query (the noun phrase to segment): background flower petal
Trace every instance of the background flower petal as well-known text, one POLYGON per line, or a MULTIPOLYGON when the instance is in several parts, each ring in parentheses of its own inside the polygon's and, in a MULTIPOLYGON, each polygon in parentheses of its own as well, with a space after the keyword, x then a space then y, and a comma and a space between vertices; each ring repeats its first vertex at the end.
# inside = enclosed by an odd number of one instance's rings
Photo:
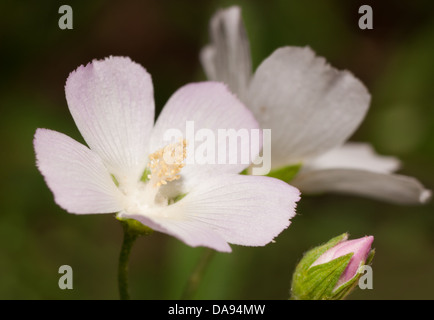
POLYGON ((121 210, 119 198, 120 194, 102 161, 93 151, 69 137, 61 133, 46 129, 37 129, 34 140, 34 146, 36 154, 37 165, 51 191, 53 192, 56 203, 70 213, 81 214, 112 213, 121 210))
POLYGON ((78 128, 89 147, 99 155, 112 173, 120 180, 128 176, 134 179, 139 179, 145 166, 147 143, 154 121, 154 108, 153 87, 151 77, 143 67, 127 58, 121 57, 111 57, 104 60, 95 60, 87 65, 80 67, 71 73, 66 83, 65 89, 68 106, 78 128))
POLYGON ((221 81, 227 84, 234 93, 243 100, 252 74, 251 60, 249 43, 246 31, 244 27, 241 15, 241 9, 235 5, 226 9, 219 10, 212 18, 210 22, 210 34, 211 44, 202 49, 200 56, 202 65, 209 80, 221 81))
POLYGON ((390 173, 398 170, 400 166, 400 162, 397 158, 390 156, 384 156, 378 155, 370 144, 364 143, 348 142, 343 145, 307 162, 303 168, 307 170, 334 169, 360 169, 375 172, 390 173))
POLYGON ((187 165, 180 171, 184 184, 190 186, 197 184, 205 178, 220 173, 238 173, 248 167, 251 161, 259 152, 262 146, 262 137, 258 124, 253 115, 228 89, 226 85, 216 82, 201 82, 184 86, 174 93, 163 109, 156 123, 151 138, 150 147, 151 153, 167 145, 170 141, 166 140, 165 135, 172 130, 177 129, 187 141, 188 155, 186 161, 187 165), (236 145, 231 143, 229 139, 219 139, 219 130, 225 130, 232 129, 232 138, 236 138, 237 133, 241 134, 236 145), (194 127, 193 134, 189 135, 186 129, 187 121, 193 121, 194 127), (259 134, 256 138, 252 134, 252 128, 259 134), (210 153, 206 152, 204 146, 210 146, 210 153), (257 145, 257 148, 251 148, 252 143, 257 145), (201 139, 200 133, 204 133, 201 139), (211 145, 214 140, 215 146, 211 145), (231 151, 230 147, 234 147, 231 151))
POLYGON ((339 71, 328 65, 324 58, 316 57, 315 53, 309 48, 291 47, 283 47, 273 52, 258 68, 253 78, 249 89, 247 105, 251 108, 263 129, 272 129, 272 162, 274 167, 301 162, 307 159, 321 154, 340 145, 349 138, 359 125, 367 112, 370 101, 370 95, 364 85, 348 71, 339 71))
POLYGON ((299 199, 299 190, 279 180, 263 176, 229 175, 221 175, 214 178, 205 180, 179 201, 172 205, 151 211, 147 216, 130 214, 125 216, 138 220, 156 230, 170 234, 191 246, 206 246, 219 251, 229 251, 230 247, 223 244, 227 242, 234 244, 249 246, 262 246, 267 244, 290 225, 290 220, 295 214, 296 203, 299 199))
POLYGON ((328 192, 360 195, 381 200, 399 204, 410 204, 425 203, 431 196, 431 192, 423 187, 421 183, 414 178, 406 176, 394 174, 381 173, 355 169, 326 169, 324 170, 313 170, 300 173, 291 183, 302 191, 303 194, 328 192))

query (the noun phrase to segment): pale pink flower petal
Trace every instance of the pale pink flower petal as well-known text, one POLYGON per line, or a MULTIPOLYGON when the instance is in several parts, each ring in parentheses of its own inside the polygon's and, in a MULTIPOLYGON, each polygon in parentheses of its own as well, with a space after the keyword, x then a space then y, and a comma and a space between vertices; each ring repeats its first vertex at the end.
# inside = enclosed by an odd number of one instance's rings
POLYGON ((256 71, 249 88, 247 105, 253 112, 263 128, 272 128, 272 167, 277 167, 299 162, 319 155, 344 143, 355 131, 363 119, 368 109, 370 101, 370 95, 364 85, 348 71, 339 71, 331 66, 321 57, 317 57, 310 48, 290 47, 284 47, 276 50, 268 58, 263 61, 256 71))
POLYGON ((252 140, 252 128, 259 132, 259 126, 252 113, 232 94, 224 84, 215 82, 202 82, 185 85, 174 93, 163 109, 158 118, 151 136, 150 151, 154 152, 168 144, 164 139, 165 135, 173 129, 179 130, 187 141, 188 156, 186 160, 187 165, 183 168, 181 173, 186 185, 194 185, 205 177, 226 173, 238 173, 248 167, 262 147, 262 134, 257 135, 259 139, 252 140), (219 132, 229 129, 233 132, 241 134, 236 147, 234 151, 230 150, 231 143, 229 139, 219 139, 219 132), (209 163, 206 152, 197 151, 205 149, 207 142, 211 142, 210 147, 214 153, 214 163, 209 163), (193 122, 194 128, 193 135, 189 135, 186 129, 187 121, 193 122), (257 152, 253 157, 251 154, 251 143, 257 143, 257 152), (200 131, 211 133, 211 139, 206 135, 199 137, 200 131), (222 157, 225 152, 227 157, 222 157), (215 141, 215 146, 211 145, 215 141))
POLYGON ((378 155, 370 144, 365 143, 347 142, 342 146, 332 150, 311 160, 307 161, 303 167, 303 170, 340 169, 358 169, 381 173, 391 173, 399 169, 400 165, 400 161, 396 157, 378 155))
POLYGON ((220 175, 203 181, 194 188, 181 200, 164 208, 152 208, 136 214, 123 212, 121 216, 138 220, 156 230, 170 234, 191 246, 206 246, 219 251, 231 251, 227 243, 250 246, 262 246, 272 241, 282 231, 290 225, 290 220, 295 214, 296 203, 299 199, 299 191, 287 184, 279 180, 267 177, 236 175, 220 175))
POLYGON ((44 129, 38 129, 35 134, 34 142, 34 146, 36 154, 37 165, 44 177, 47 184, 54 195, 55 202, 69 213, 82 214, 107 213, 117 212, 121 209, 120 198, 121 196, 110 175, 99 156, 85 146, 65 135, 55 131, 44 129))
POLYGON ((112 173, 119 179, 139 179, 146 163, 146 156, 147 144, 154 121, 154 105, 153 88, 151 77, 143 67, 127 58, 121 57, 111 57, 104 60, 95 60, 87 65, 78 68, 70 74, 65 87, 66 96, 69 108, 75 122, 83 137, 91 149, 99 155, 112 173))
POLYGON ((236 93, 242 100, 245 94, 252 75, 252 70, 249 43, 245 29, 241 17, 241 8, 234 6, 227 9, 219 10, 212 18, 210 24, 210 32, 211 44, 207 46, 201 51, 200 58, 206 74, 209 80, 222 81, 228 85, 234 93, 236 93))
POLYGON ((431 192, 427 190, 416 178, 396 174, 382 173, 356 169, 325 169, 323 170, 314 170, 302 172, 290 183, 298 188, 305 194, 312 194, 328 192, 359 195, 399 204, 415 204, 427 202, 431 197, 431 192))
POLYGON ((395 203, 408 204, 425 203, 430 197, 430 191, 425 189, 421 183, 414 178, 392 173, 399 168, 400 162, 394 157, 377 155, 369 144, 359 143, 347 143, 341 147, 328 152, 308 162, 291 183, 299 188, 304 193, 334 192, 361 195, 395 203))

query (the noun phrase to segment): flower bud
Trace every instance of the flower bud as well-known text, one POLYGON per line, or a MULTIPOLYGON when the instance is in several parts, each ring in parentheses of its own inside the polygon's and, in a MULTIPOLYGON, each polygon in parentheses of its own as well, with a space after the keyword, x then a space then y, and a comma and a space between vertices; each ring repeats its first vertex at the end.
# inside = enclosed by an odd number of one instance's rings
POLYGON ((332 239, 328 242, 307 252, 297 266, 293 276, 292 288, 291 289, 292 299, 313 300, 337 300, 345 298, 355 287, 362 273, 361 267, 370 263, 375 251, 370 249, 374 239, 372 235, 349 241, 346 233, 332 239))

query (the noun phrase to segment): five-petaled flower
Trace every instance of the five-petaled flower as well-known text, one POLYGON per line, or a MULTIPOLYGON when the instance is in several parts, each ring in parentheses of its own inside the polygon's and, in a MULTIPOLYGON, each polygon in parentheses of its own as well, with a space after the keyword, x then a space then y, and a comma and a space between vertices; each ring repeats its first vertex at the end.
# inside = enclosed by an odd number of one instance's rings
POLYGON ((272 129, 271 146, 272 170, 301 163, 303 167, 291 183, 300 189, 302 193, 336 192, 357 194, 397 203, 424 203, 430 198, 431 192, 425 189, 421 183, 414 178, 392 173, 399 168, 399 162, 396 158, 377 155, 369 144, 361 143, 345 143, 362 121, 369 107, 370 95, 365 86, 348 71, 339 71, 327 64, 324 58, 318 57, 310 48, 290 47, 279 48, 260 64, 252 76, 249 42, 242 22, 239 6, 217 11, 210 23, 211 44, 205 47, 201 53, 201 61, 208 79, 225 82, 252 111, 263 128, 272 129))
POLYGON ((65 90, 69 109, 79 130, 90 148, 61 133, 46 129, 37 129, 34 140, 37 164, 54 196, 56 203, 71 214, 117 213, 118 217, 134 219, 155 230, 172 235, 191 246, 205 246, 221 251, 232 251, 228 243, 250 246, 261 246, 268 243, 290 224, 290 219, 294 216, 296 203, 299 199, 299 190, 273 178, 238 175, 249 164, 188 164, 188 141, 181 140, 170 143, 164 140, 164 133, 170 129, 184 130, 186 121, 194 121, 196 128, 218 129, 233 128, 257 129, 259 126, 250 111, 221 83, 209 82, 189 84, 179 89, 169 100, 154 125, 154 101, 151 77, 143 67, 125 57, 111 57, 101 61, 95 60, 71 73, 66 83, 65 90), (173 161, 166 162, 165 153, 174 154, 173 161))

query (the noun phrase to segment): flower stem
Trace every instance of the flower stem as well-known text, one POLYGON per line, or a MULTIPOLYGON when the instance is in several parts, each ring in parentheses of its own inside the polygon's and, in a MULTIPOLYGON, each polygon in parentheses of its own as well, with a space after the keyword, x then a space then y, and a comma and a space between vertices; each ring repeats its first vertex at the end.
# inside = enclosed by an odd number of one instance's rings
POLYGON ((127 222, 122 222, 124 232, 124 236, 120 254, 119 258, 118 275, 118 282, 120 298, 122 300, 129 300, 130 298, 128 287, 128 263, 131 250, 133 245, 135 241, 139 235, 131 230, 127 222))
POLYGON ((203 277, 207 268, 215 254, 214 250, 206 248, 203 252, 201 257, 193 272, 190 276, 187 283, 183 293, 181 299, 185 300, 192 299, 192 298, 196 292, 203 277))
POLYGON ((149 235, 153 233, 152 229, 142 224, 138 221, 133 219, 128 219, 122 218, 117 216, 116 219, 120 221, 123 227, 124 232, 124 236, 120 254, 119 258, 118 273, 118 283, 120 298, 122 300, 129 300, 130 298, 128 288, 128 263, 131 250, 134 243, 137 238, 142 235, 149 235))

